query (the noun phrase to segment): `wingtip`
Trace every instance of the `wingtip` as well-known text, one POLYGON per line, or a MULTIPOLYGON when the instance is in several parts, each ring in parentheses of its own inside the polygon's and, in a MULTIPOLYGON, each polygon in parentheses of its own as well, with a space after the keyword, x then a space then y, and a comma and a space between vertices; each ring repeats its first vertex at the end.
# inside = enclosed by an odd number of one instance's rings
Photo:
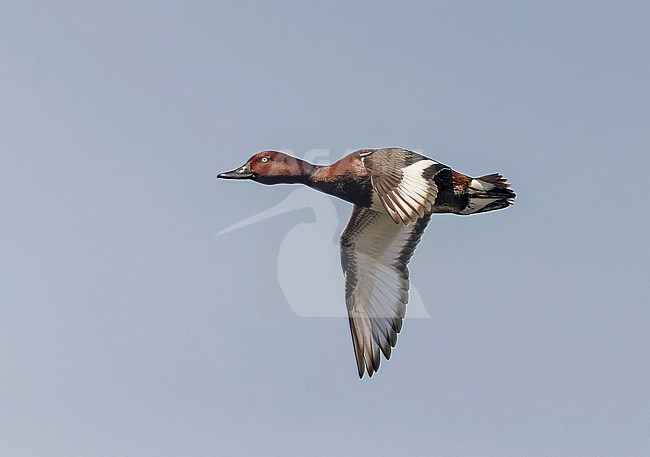
POLYGON ((368 369, 364 367, 365 368, 358 372, 359 376, 359 379, 363 379, 366 374, 368 375, 368 378, 372 378, 373 376, 377 371, 372 368, 368 369))

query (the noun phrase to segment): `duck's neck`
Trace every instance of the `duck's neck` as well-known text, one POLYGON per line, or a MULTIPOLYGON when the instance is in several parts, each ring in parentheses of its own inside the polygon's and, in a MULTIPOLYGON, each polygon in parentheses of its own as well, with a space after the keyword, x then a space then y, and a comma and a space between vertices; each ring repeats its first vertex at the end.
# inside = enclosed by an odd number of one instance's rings
POLYGON ((326 173, 329 166, 312 164, 301 159, 298 159, 298 172, 285 177, 282 183, 296 183, 303 184, 314 189, 327 193, 331 193, 327 181, 323 179, 323 173, 326 173))
POLYGON ((293 157, 289 157, 275 173, 271 174, 261 174, 257 176, 256 180, 263 184, 304 184, 313 188, 314 178, 314 174, 323 167, 318 165, 314 165, 301 159, 293 157))
POLYGON ((312 164, 301 159, 297 159, 297 164, 292 173, 284 177, 282 182, 289 184, 303 184, 313 188, 315 181, 315 175, 323 166, 312 164))
POLYGON ((301 160, 300 167, 301 171, 299 175, 291 178, 295 178, 296 179, 295 183, 300 183, 312 187, 316 181, 315 180, 315 175, 323 166, 319 165, 315 165, 305 161, 301 160))

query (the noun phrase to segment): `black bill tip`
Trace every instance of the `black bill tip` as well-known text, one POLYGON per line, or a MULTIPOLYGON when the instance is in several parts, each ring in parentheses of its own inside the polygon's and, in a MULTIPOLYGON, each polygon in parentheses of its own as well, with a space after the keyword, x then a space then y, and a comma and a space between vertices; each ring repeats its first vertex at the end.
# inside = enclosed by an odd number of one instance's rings
POLYGON ((247 164, 237 169, 232 171, 221 173, 216 178, 227 179, 252 179, 254 175, 253 174, 250 169, 250 165, 247 164))

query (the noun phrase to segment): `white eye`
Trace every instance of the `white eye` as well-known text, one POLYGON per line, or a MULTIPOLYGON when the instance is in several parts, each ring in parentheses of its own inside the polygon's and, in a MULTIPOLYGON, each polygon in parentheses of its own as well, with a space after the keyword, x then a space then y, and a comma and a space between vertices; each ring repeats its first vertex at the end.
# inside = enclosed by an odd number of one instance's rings
POLYGON ((267 157, 263 157, 262 159, 261 157, 261 162, 265 163, 269 161, 269 158, 267 157))

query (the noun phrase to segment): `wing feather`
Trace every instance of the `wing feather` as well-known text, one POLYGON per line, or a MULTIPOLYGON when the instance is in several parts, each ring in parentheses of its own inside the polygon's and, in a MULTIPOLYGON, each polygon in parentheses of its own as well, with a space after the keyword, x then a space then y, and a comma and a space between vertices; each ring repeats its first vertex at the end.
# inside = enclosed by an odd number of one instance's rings
POLYGON ((370 175, 372 185, 382 204, 395 223, 409 225, 416 222, 430 212, 435 202, 438 190, 433 177, 439 172, 449 167, 414 152, 399 148, 381 148, 364 153, 361 159, 370 175))
POLYGON ((388 360, 397 342, 397 335, 401 331, 408 301, 409 279, 408 264, 425 228, 430 220, 430 214, 426 214, 414 224, 407 225, 395 224, 391 215, 370 209, 355 206, 349 222, 341 236, 341 257, 346 286, 346 302, 355 356, 360 378, 366 373, 371 377, 380 367, 380 352, 388 360))

